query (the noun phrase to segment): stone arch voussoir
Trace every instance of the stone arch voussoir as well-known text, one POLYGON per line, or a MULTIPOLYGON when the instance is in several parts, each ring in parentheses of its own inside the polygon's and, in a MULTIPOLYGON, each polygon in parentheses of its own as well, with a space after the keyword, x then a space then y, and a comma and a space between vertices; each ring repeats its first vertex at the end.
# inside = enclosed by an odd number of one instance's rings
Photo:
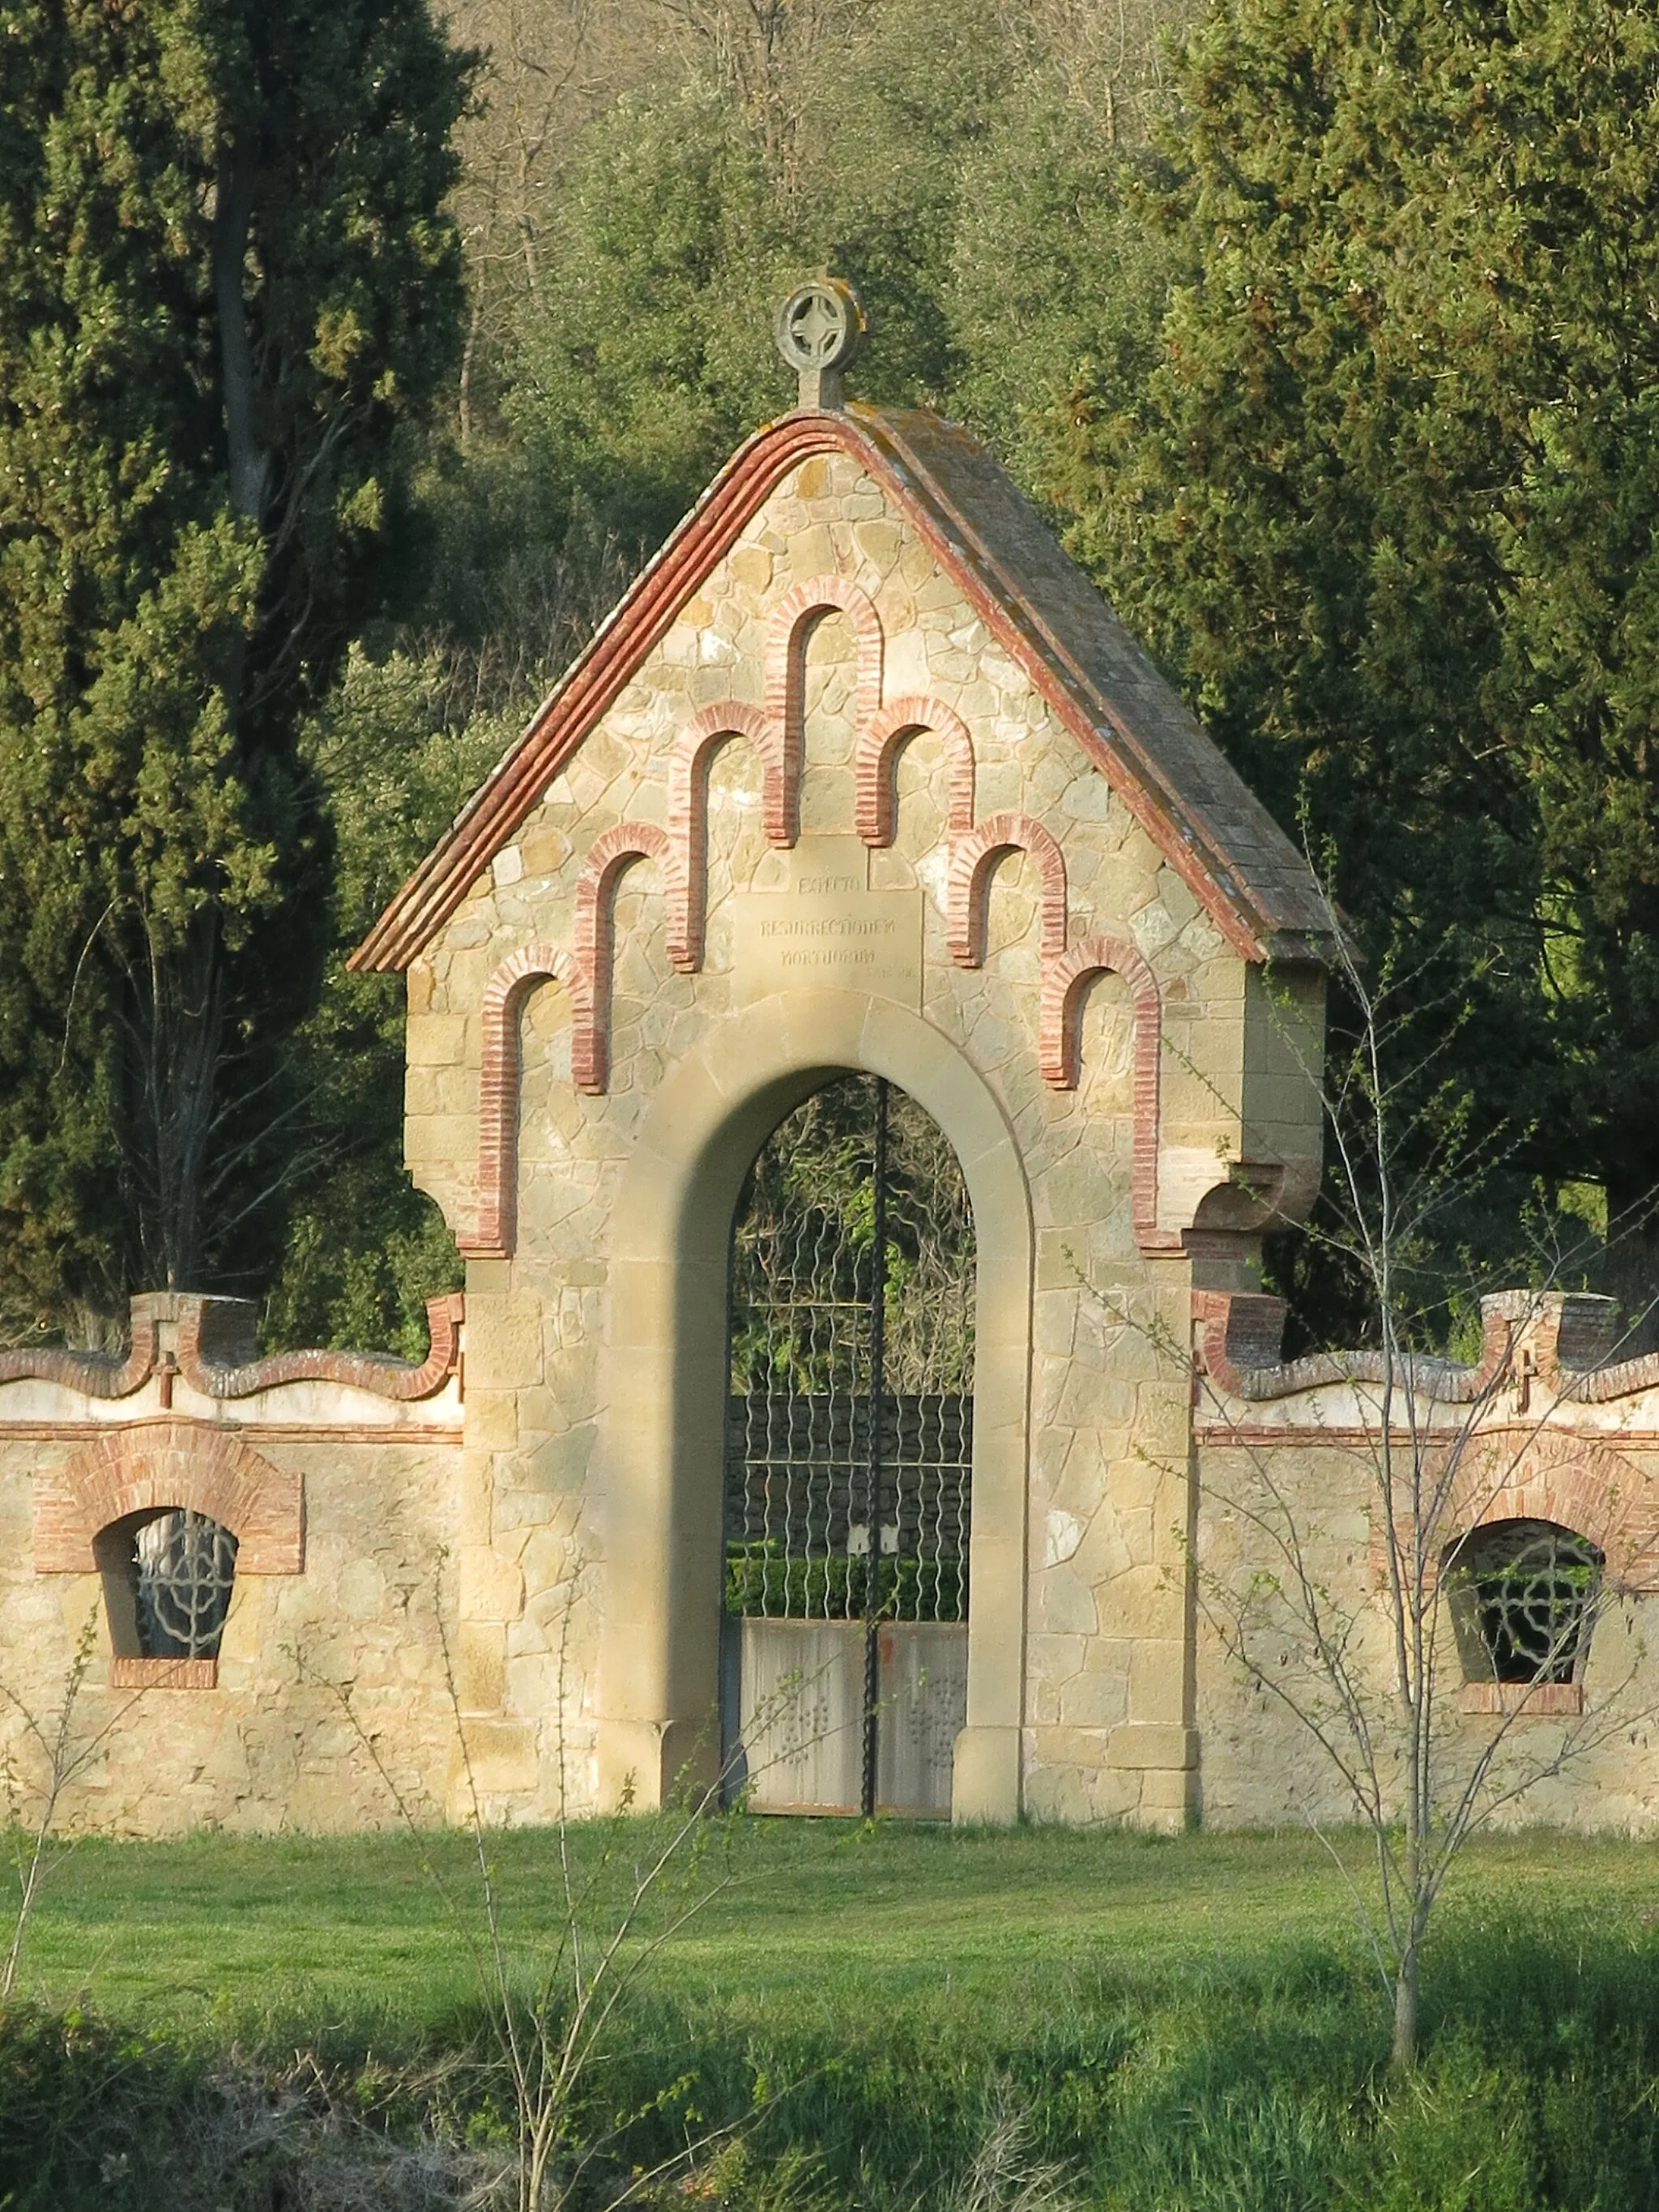
POLYGON ((831 989, 782 993, 724 1017, 665 1076, 623 1173, 607 1229, 612 1302, 607 1349, 607 1587, 599 1676, 599 1763, 604 1796, 655 1805, 686 1765, 719 1755, 708 1727, 718 1698, 722 1435, 727 1395, 726 1274, 733 1207, 758 1147, 785 1113, 829 1079, 857 1069, 894 1081, 933 1118, 961 1162, 972 1202, 979 1255, 975 1292, 975 1390, 967 1725, 957 1743, 954 1807, 958 1817, 1012 1819, 1018 1814, 1024 1674, 1034 1231, 1024 1164, 1001 1105, 986 1079, 939 1030, 894 1002, 831 989))
POLYGON ((36 1478, 33 1564, 40 1573, 86 1573, 97 1571, 96 1539, 110 1525, 139 1511, 181 1509, 206 1514, 238 1538, 237 1574, 295 1575, 304 1567, 305 1510, 303 1476, 282 1471, 228 1431, 181 1420, 167 1420, 114 1429, 76 1454, 64 1468, 36 1478))

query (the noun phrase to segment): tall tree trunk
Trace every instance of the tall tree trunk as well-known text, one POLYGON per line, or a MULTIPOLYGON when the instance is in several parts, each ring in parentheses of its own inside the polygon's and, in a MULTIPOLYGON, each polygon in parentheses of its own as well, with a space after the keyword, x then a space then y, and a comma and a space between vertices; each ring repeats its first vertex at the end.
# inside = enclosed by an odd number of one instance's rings
POLYGON ((258 440, 255 372, 246 325, 244 288, 246 257, 258 172, 258 145, 253 129, 246 125, 221 143, 217 162, 212 255, 212 274, 220 347, 220 365, 227 460, 233 501, 239 513, 256 525, 261 521, 268 483, 269 461, 258 440))
POLYGON ((198 1289, 204 1243, 204 1185, 214 1124, 223 1025, 223 952, 219 916, 208 908, 197 915, 183 941, 152 948, 147 970, 131 977, 134 1001, 130 1018, 135 1067, 129 1095, 128 1147, 138 1199, 140 1255, 146 1284, 173 1289, 198 1289))
POLYGON ((1416 2063, 1419 2031, 1418 2018, 1420 1952, 1414 1938, 1401 1958, 1395 1979, 1393 2022, 1390 2068, 1397 2075, 1407 2074, 1416 2063))
MULTIPOLYGON (((129 969, 130 1081, 125 1148, 137 1200, 139 1259, 146 1287, 199 1288, 207 1228, 205 1187, 216 1116, 225 1016, 224 943, 220 915, 206 904, 179 934, 148 927, 139 958, 129 969)), ((257 373, 246 321, 245 267, 258 174, 258 131, 246 124, 222 137, 217 155, 212 248, 212 278, 218 336, 226 467, 234 507, 254 528, 262 524, 270 483, 270 459, 258 438, 257 373)), ((244 655, 240 647, 222 678, 226 712, 233 729, 239 720, 244 655)))

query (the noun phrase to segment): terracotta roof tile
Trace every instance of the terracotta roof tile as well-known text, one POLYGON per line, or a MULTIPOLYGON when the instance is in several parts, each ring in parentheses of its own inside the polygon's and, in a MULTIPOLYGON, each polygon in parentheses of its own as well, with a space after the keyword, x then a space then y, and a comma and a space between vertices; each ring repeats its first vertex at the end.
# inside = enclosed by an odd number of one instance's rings
MULTIPOLYGON (((992 455, 967 432, 925 410, 850 410, 902 470, 918 495, 936 507, 948 532, 967 548, 1035 650, 1060 671, 1107 741, 1175 823, 1186 827, 1215 872, 1231 875, 1262 939, 1329 940, 1329 911, 1304 858, 1243 781, 992 455)), ((1265 946, 1287 954, 1291 945, 1265 946)))

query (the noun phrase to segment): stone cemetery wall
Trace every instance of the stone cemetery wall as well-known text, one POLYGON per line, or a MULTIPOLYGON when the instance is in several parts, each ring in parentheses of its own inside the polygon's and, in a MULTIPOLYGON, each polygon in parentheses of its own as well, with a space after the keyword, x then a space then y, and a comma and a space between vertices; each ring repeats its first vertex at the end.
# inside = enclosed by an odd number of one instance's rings
MULTIPOLYGON (((1383 1375, 1376 1355, 1330 1353, 1279 1362, 1278 1300, 1199 1295, 1194 1303, 1200 1401, 1195 1425, 1196 1679, 1202 1738, 1202 1818, 1212 1826, 1264 1826, 1352 1820, 1352 1802, 1310 1733, 1310 1720, 1341 1739, 1333 1668, 1310 1663, 1307 1599, 1285 1606, 1277 1594, 1304 1578, 1364 1706, 1389 1734, 1395 1669, 1378 1483, 1387 1435, 1402 1534, 1410 1527, 1404 1501, 1414 1468, 1446 1491, 1430 1547, 1438 1715, 1434 1744, 1443 1803, 1498 1739, 1492 1792, 1534 1783, 1497 1814, 1499 1822, 1650 1832, 1659 1824, 1659 1356, 1619 1358, 1609 1300, 1556 1293, 1510 1292, 1483 1300, 1484 1348, 1474 1366, 1425 1361, 1384 1417, 1383 1375), (1562 1679, 1534 1686, 1498 1680, 1486 1649, 1457 1635, 1450 1584, 1434 1580, 1439 1561, 1474 1560, 1480 1532, 1513 1530, 1516 1523, 1546 1524, 1591 1547, 1601 1562, 1589 1630, 1579 1649, 1559 1630, 1562 1679), (1240 1665, 1241 1623, 1250 1662, 1240 1665)), ((1536 1579, 1521 1593, 1543 1618, 1536 1579)))
POLYGON ((390 1796, 337 1692, 349 1683, 355 1711, 412 1808, 435 1820, 454 1805, 457 1733, 434 1601, 453 1608, 453 1575, 439 1593, 440 1563, 455 1556, 462 1435, 459 1297, 433 1302, 431 1354, 424 1364, 314 1351, 254 1358, 249 1308, 240 1302, 160 1294, 134 1300, 131 1352, 119 1362, 58 1352, 0 1352, 0 1753, 12 1763, 26 1814, 45 1776, 41 1747, 30 1740, 20 1705, 52 1735, 84 1638, 86 1661, 69 1736, 74 1750, 97 1744, 63 1802, 64 1826, 141 1837, 207 1826, 234 1832, 313 1831, 383 1826, 397 1818, 390 1796), (213 1657, 147 1656, 134 1600, 136 1527, 167 1507, 204 1515, 237 1539, 229 1606, 213 1657))

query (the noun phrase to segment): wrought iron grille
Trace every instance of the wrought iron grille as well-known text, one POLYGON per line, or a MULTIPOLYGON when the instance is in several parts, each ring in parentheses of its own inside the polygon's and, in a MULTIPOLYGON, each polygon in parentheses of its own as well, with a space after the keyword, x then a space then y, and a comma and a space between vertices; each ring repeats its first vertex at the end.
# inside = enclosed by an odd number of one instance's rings
MULTIPOLYGON (((730 1381, 726 1461, 726 1612, 734 1616, 866 1622, 873 1716, 876 1626, 883 1621, 961 1622, 967 1619, 973 1404, 973 1224, 965 1183, 948 1140, 916 1103, 878 1079, 852 1075, 824 1086, 775 1131, 750 1171, 734 1231, 729 1310, 730 1381)), ((873 1773, 873 1733, 868 1735, 866 1765, 873 1773)))
POLYGON ((1460 1545, 1451 1574, 1453 1603, 1465 1674, 1469 1679, 1522 1683, 1564 1683, 1574 1680, 1587 1645, 1603 1565, 1601 1553, 1586 1540, 1552 1523, 1516 1520, 1477 1531, 1460 1545))
POLYGON ((145 1657, 216 1658, 232 1591, 238 1539, 210 1517, 191 1510, 174 1510, 161 1514, 139 1527, 133 1543, 139 1645, 145 1657))

